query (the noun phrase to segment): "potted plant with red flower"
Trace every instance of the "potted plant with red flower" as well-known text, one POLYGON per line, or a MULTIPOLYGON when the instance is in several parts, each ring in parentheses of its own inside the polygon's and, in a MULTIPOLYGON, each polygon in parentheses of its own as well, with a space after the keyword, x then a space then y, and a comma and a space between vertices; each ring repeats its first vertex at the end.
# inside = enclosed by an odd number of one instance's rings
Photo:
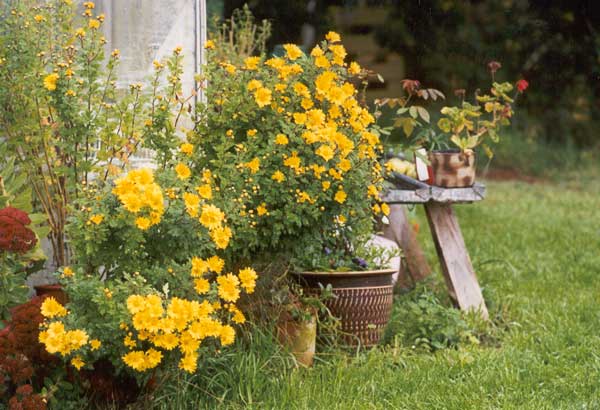
MULTIPOLYGON (((501 127, 509 125, 516 99, 529 87, 528 81, 522 79, 513 84, 509 82, 500 83, 495 81, 495 74, 501 67, 500 63, 493 61, 488 64, 493 83, 488 94, 476 94, 473 101, 467 101, 465 90, 456 90, 455 95, 460 98, 460 103, 454 106, 444 106, 440 111, 441 116, 437 122, 436 127, 430 126, 430 114, 424 107, 413 105, 409 107, 408 102, 417 98, 434 100, 439 94, 436 90, 422 88, 417 80, 404 80, 403 85, 408 97, 397 99, 380 101, 379 105, 394 103, 399 104, 395 126, 402 128, 407 136, 413 136, 413 146, 418 147, 426 147, 429 152, 428 158, 429 163, 430 183, 436 186, 449 188, 468 187, 475 183, 475 148, 481 146, 487 157, 492 159, 493 151, 487 139, 496 144, 500 139, 499 131, 501 127)), ((389 170, 397 170, 391 161, 388 165, 389 170)))

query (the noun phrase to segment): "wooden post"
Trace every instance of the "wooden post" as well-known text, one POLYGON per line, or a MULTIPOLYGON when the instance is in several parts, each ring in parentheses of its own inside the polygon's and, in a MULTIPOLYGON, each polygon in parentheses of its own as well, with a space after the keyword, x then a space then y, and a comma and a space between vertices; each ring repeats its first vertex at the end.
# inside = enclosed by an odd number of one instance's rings
POLYGON ((404 257, 398 278, 397 287, 404 288, 411 288, 419 281, 430 275, 431 271, 424 254, 418 242, 415 234, 408 220, 405 207, 398 204, 390 204, 389 224, 384 229, 383 233, 385 237, 394 241, 399 245, 403 252, 404 257))
POLYGON ((472 310, 479 311, 484 318, 488 319, 488 312, 468 253, 465 244, 456 216, 451 205, 446 203, 429 202, 424 205, 445 280, 450 294, 462 310, 472 310))

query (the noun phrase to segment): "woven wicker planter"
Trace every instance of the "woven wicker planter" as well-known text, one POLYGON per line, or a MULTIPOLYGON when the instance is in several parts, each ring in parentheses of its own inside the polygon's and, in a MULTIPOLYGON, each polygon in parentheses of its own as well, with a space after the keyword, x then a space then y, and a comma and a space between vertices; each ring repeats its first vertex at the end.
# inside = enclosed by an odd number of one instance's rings
POLYGON ((331 285, 335 297, 324 302, 334 315, 341 319, 342 340, 345 344, 354 346, 359 344, 363 346, 372 346, 378 343, 390 318, 393 300, 393 287, 392 276, 397 270, 392 269, 372 271, 332 272, 308 272, 296 273, 296 277, 305 289, 307 293, 320 294, 319 283, 323 286, 331 285))

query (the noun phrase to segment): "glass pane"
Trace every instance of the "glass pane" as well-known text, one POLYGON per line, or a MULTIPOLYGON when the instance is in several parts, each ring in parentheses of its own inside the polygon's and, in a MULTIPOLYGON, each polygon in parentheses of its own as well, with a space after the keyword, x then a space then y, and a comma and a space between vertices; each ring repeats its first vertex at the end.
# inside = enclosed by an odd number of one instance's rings
POLYGON ((170 54, 176 46, 183 46, 185 68, 184 81, 184 92, 188 94, 193 85, 194 62, 195 26, 194 0, 96 0, 97 10, 106 15, 106 24, 104 29, 108 50, 119 49, 121 53, 121 61, 119 73, 119 86, 126 86, 131 83, 145 80, 152 71, 152 62, 170 54))

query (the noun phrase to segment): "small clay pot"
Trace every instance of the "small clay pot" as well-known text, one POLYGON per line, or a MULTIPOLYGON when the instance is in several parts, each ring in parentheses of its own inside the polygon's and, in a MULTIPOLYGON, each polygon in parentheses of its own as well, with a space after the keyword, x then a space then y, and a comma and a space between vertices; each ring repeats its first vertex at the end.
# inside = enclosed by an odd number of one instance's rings
POLYGON ((471 187, 475 181, 475 153, 471 150, 464 151, 456 150, 449 150, 445 151, 434 151, 430 152, 429 157, 433 173, 433 185, 446 188, 454 188, 471 187))
POLYGON ((277 338, 279 343, 286 347, 294 356, 298 362, 303 366, 308 367, 312 366, 315 353, 317 328, 316 317, 316 311, 308 321, 302 320, 295 320, 289 315, 282 315, 277 324, 277 338))
POLYGON ((60 304, 65 305, 68 301, 67 295, 60 284, 51 284, 49 285, 35 285, 34 287, 37 296, 45 296, 54 297, 60 304))

